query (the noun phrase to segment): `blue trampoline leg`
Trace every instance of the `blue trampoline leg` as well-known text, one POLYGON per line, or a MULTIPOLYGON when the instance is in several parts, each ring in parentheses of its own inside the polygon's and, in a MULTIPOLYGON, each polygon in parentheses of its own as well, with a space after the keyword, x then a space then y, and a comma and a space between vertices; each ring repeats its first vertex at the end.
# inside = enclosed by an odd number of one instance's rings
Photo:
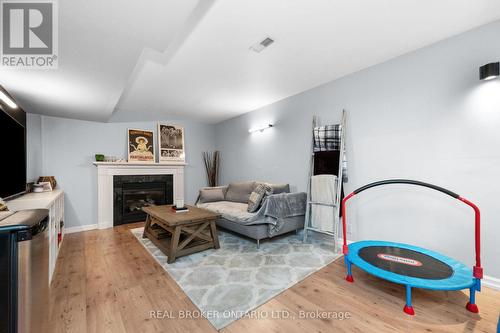
POLYGON ((412 304, 412 300, 411 287, 410 285, 406 285, 406 304, 403 309, 405 313, 409 315, 414 315, 415 313, 412 304))
POLYGON ((351 283, 355 281, 354 280, 352 274, 351 267, 351 263, 347 256, 345 254, 344 257, 345 264, 347 268, 347 272, 346 281, 351 282, 351 283))
POLYGON ((475 303, 475 294, 476 290, 480 290, 480 283, 479 279, 475 279, 475 284, 469 289, 470 293, 470 299, 468 303, 466 305, 466 309, 471 312, 476 313, 480 312, 479 311, 477 306, 475 303))

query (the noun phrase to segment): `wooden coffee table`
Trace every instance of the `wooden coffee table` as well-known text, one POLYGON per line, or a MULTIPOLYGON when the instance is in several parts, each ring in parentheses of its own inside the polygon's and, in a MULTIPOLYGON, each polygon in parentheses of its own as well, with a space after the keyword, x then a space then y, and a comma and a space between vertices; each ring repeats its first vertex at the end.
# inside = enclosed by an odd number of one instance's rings
POLYGON ((148 214, 144 229, 143 238, 149 238, 168 258, 167 262, 171 263, 175 262, 176 258, 211 248, 220 248, 216 227, 216 220, 220 215, 207 210, 191 206, 187 206, 190 211, 183 213, 177 213, 172 211, 172 205, 165 205, 161 206, 148 206, 141 209, 148 214))

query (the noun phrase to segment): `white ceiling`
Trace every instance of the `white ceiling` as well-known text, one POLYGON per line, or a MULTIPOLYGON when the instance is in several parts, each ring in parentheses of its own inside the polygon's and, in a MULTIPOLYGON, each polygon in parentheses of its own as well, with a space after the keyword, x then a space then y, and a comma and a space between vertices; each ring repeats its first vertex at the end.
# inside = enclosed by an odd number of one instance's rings
POLYGON ((125 6, 123 0, 67 0, 59 2, 59 68, 55 70, 34 70, 0 69, 0 82, 19 102, 26 111, 56 116, 102 121, 106 121, 110 116, 142 52, 151 48, 162 51, 170 44, 197 4, 199 0, 165 0, 127 1, 125 6))
POLYGON ((481 25, 500 19, 500 1, 495 0, 251 0, 152 0, 147 2, 115 0, 60 1, 60 64, 58 70, 40 72, 0 71, 0 81, 21 103, 28 112, 102 121, 158 120, 173 117, 183 117, 214 123, 245 113, 340 77, 387 60, 481 25), (250 52, 249 47, 268 36, 276 42, 260 53, 250 52))

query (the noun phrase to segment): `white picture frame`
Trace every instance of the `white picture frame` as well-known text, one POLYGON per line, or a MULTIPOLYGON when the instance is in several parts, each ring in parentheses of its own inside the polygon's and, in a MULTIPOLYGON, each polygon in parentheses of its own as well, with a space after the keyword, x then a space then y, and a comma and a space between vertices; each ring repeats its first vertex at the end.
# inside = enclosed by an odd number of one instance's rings
POLYGON ((180 164, 185 163, 185 134, 184 127, 176 125, 168 124, 158 123, 158 136, 159 158, 159 163, 178 163, 180 164))
POLYGON ((128 146, 127 150, 128 154, 128 162, 137 163, 155 163, 156 159, 154 139, 154 131, 138 129, 129 128, 127 131, 127 140, 128 146))

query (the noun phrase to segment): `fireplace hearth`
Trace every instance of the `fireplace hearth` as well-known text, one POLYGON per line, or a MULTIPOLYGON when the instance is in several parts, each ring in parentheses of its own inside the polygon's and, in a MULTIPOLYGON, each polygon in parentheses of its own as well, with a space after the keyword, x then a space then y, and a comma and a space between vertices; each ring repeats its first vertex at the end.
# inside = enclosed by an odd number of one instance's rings
POLYGON ((146 214, 142 211, 142 207, 156 205, 173 204, 173 175, 114 175, 113 180, 113 226, 142 221, 146 220, 146 214))

